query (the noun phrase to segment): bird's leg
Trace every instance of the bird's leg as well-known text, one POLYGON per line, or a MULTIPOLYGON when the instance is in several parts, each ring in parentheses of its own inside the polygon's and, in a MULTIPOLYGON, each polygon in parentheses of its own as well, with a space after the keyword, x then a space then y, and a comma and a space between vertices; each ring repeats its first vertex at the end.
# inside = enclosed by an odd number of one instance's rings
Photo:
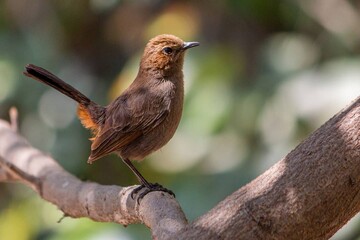
POLYGON ((135 167, 131 162, 129 159, 125 158, 123 159, 122 157, 123 162, 130 168, 137 178, 140 183, 146 187, 150 188, 150 184, 141 174, 135 167))
POLYGON ((144 196, 150 192, 155 191, 161 191, 166 192, 175 197, 175 195, 172 191, 165 188, 161 185, 157 183, 149 183, 134 166, 129 159, 125 158, 121 158, 126 165, 130 168, 137 178, 141 185, 133 190, 131 194, 131 196, 134 200, 134 195, 144 188, 146 188, 139 196, 137 200, 138 203, 144 196))

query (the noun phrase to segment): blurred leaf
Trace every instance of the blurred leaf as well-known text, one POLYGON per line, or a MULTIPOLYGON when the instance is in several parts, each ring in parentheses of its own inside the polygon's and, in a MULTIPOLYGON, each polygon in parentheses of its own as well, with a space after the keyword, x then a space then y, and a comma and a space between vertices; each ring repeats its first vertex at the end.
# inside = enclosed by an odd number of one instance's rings
POLYGON ((34 230, 31 225, 29 221, 31 217, 25 214, 27 213, 24 209, 14 205, 10 205, 10 206, 7 210, 0 213, 0 233, 1 239, 7 239, 26 240, 31 239, 34 230))

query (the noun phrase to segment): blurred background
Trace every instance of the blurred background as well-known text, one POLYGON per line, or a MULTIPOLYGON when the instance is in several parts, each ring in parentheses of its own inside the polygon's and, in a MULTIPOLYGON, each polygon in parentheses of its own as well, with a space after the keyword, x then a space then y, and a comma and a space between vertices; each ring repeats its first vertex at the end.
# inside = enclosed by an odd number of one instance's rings
MULTIPOLYGON (((185 68, 186 99, 182 121, 176 134, 168 145, 136 166, 151 182, 159 182, 174 191, 189 220, 193 220, 206 212, 228 195, 253 179, 283 157, 314 130, 357 97, 360 89, 360 5, 358 1, 331 0, 223 0, 176 1, 154 0, 103 0, 53 1, 3 0, 0 4, 0 118, 8 120, 8 110, 12 105, 19 109, 21 134, 34 146, 51 155, 67 170, 81 179, 124 186, 137 184, 135 177, 116 156, 109 156, 91 165, 86 163, 89 153, 89 132, 82 127, 75 114, 76 104, 52 89, 22 75, 25 64, 32 63, 48 69, 99 103, 105 105, 121 93, 135 77, 142 51, 147 41, 157 34, 172 33, 187 41, 199 41, 202 45, 187 52, 185 68)), ((62 212, 52 205, 43 201, 29 189, 19 184, 0 183, 0 239, 73 240, 151 239, 149 231, 144 225, 121 226, 109 223, 97 223, 90 220, 65 218, 59 223, 62 212)), ((331 239, 360 239, 360 221, 356 217, 331 239)))

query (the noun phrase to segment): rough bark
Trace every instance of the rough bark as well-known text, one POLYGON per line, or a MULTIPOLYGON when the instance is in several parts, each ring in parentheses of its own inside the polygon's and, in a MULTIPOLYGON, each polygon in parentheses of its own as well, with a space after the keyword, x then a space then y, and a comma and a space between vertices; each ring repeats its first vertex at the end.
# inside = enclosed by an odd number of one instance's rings
POLYGON ((0 158, 0 177, 9 176, 13 179, 18 178, 35 189, 44 199, 54 203, 69 216, 76 217, 88 217, 97 221, 112 221, 124 224, 139 222, 145 223, 152 231, 153 237, 157 239, 328 239, 360 210, 360 97, 351 105, 328 121, 285 157, 256 179, 229 196, 208 212, 192 223, 187 225, 185 217, 176 201, 168 195, 154 192, 146 196, 139 206, 128 196, 131 188, 123 188, 115 186, 102 186, 95 183, 84 183, 64 171, 49 157, 32 148, 7 124, 0 122, 0 158))
POLYGON ((225 199, 209 212, 201 217, 185 229, 178 235, 179 239, 217 239, 328 239, 354 216, 360 209, 360 97, 353 104, 332 118, 312 134, 284 158, 260 176, 225 199))

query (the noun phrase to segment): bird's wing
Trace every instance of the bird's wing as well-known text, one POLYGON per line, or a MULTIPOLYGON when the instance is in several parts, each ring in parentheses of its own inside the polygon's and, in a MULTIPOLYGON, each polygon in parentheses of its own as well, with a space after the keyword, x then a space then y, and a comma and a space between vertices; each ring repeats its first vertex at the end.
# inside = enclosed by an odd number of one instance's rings
POLYGON ((109 106, 106 112, 106 121, 103 127, 93 141, 91 148, 91 154, 88 161, 91 162, 112 152, 119 150, 124 146, 135 140, 139 137, 155 128, 162 123, 169 113, 170 109, 170 99, 163 98, 155 96, 151 96, 151 94, 145 94, 139 93, 134 93, 131 95, 122 95, 109 106))

